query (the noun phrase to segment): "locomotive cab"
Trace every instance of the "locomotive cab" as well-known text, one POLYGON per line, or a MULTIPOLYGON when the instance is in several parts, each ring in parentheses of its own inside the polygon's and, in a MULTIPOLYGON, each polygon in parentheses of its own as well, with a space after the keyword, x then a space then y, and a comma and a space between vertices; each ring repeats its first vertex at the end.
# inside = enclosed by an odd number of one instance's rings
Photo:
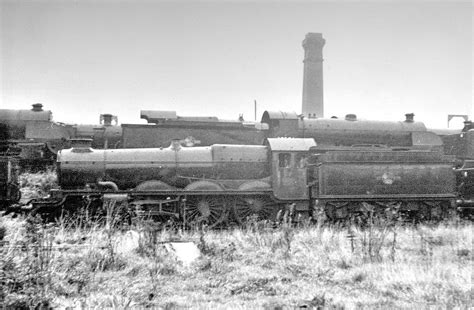
POLYGON ((284 201, 289 201, 308 200, 307 181, 307 158, 308 152, 311 147, 316 146, 314 139, 297 139, 293 138, 283 139, 282 138, 276 139, 270 138, 266 139, 271 151, 272 173, 272 187, 274 191, 274 196, 278 199, 284 201))

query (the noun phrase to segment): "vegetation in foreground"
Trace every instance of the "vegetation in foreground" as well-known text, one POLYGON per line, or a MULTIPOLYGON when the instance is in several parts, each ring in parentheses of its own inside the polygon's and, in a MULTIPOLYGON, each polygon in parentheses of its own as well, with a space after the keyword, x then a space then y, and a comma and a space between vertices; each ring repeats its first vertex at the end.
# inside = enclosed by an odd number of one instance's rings
POLYGON ((252 223, 244 228, 225 231, 170 231, 146 220, 131 227, 118 227, 110 223, 79 228, 71 223, 62 222, 55 225, 43 225, 33 218, 21 219, 2 217, 0 225, 1 248, 0 271, 1 286, 0 299, 6 307, 19 307, 40 305, 58 307, 78 306, 83 307, 154 307, 269 308, 308 306, 322 306, 340 308, 367 307, 407 307, 435 305, 445 307, 472 305, 472 223, 445 223, 434 226, 426 225, 388 228, 376 225, 366 230, 314 226, 294 228, 284 224, 275 229, 260 223, 252 223), (200 250, 201 256, 191 263, 183 261, 165 246, 170 242, 193 241, 200 250))
MULTIPOLYGON (((473 224, 469 222, 451 221, 434 225, 426 224, 416 226, 379 222, 364 228, 321 225, 295 227, 283 222, 276 228, 262 222, 250 221, 246 227, 222 231, 168 229, 156 223, 142 220, 128 226, 117 224, 112 210, 104 221, 64 221, 45 225, 35 218, 0 217, 0 303, 7 307, 95 307, 100 308, 155 307, 167 309, 177 307, 208 308, 262 308, 275 309, 301 307, 350 308, 366 307, 381 308, 398 308, 436 306, 444 308, 459 306, 468 307, 472 305, 472 236, 473 224), (169 248, 169 242, 179 242, 190 241, 197 245, 201 254, 195 261, 188 262, 169 248)), ((24 179, 32 196, 54 182, 46 177, 30 177, 24 179)))

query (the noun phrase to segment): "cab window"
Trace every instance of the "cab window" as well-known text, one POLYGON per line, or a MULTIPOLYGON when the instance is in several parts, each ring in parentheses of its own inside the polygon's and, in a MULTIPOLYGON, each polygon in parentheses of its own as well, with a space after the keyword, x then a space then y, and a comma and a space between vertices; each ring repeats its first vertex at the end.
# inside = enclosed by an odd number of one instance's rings
POLYGON ((307 158, 306 154, 296 154, 295 163, 296 161, 296 166, 299 168, 305 168, 307 164, 307 158))
POLYGON ((291 154, 289 153, 281 153, 278 155, 279 161, 279 167, 282 168, 289 168, 291 164, 291 154))

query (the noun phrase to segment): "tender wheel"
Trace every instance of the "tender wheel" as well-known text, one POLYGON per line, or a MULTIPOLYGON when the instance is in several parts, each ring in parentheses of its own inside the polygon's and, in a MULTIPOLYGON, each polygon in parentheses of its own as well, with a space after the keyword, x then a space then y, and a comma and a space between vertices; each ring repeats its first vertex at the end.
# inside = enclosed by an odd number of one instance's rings
POLYGON ((348 204, 347 202, 343 202, 327 201, 325 207, 327 217, 333 221, 349 219, 349 215, 348 204))
POLYGON ((236 219, 240 224, 244 223, 250 218, 257 217, 255 218, 261 220, 264 219, 270 219, 274 216, 276 209, 275 204, 270 198, 263 196, 253 196, 251 197, 239 197, 235 198, 233 205, 233 212, 236 219))
POLYGON ((197 196, 193 197, 189 197, 186 202, 185 215, 185 221, 188 223, 197 224, 201 224, 205 223, 211 228, 217 225, 223 221, 227 216, 225 199, 223 197, 205 196, 197 196))

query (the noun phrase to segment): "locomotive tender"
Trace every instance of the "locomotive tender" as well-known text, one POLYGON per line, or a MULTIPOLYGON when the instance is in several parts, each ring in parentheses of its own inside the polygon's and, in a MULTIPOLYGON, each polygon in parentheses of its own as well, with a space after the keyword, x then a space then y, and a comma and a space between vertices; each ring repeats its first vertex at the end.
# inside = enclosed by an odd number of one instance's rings
POLYGON ((60 188, 51 192, 51 198, 37 201, 35 205, 36 212, 47 212, 60 214, 65 210, 73 211, 82 204, 100 203, 108 199, 125 201, 133 213, 180 219, 188 223, 204 222, 213 227, 229 218, 231 210, 237 222, 245 222, 250 216, 262 219, 274 219, 279 211, 291 205, 295 211, 306 216, 313 216, 315 211, 325 212, 328 217, 334 219, 343 218, 355 213, 379 212, 388 210, 412 212, 427 217, 436 216, 452 207, 456 198, 456 180, 452 169, 453 157, 446 156, 437 151, 383 148, 376 146, 346 147, 317 147, 313 138, 268 138, 264 146, 244 145, 214 145, 207 147, 182 147, 179 141, 174 141, 169 148, 98 150, 82 145, 58 152, 58 177, 60 188))

